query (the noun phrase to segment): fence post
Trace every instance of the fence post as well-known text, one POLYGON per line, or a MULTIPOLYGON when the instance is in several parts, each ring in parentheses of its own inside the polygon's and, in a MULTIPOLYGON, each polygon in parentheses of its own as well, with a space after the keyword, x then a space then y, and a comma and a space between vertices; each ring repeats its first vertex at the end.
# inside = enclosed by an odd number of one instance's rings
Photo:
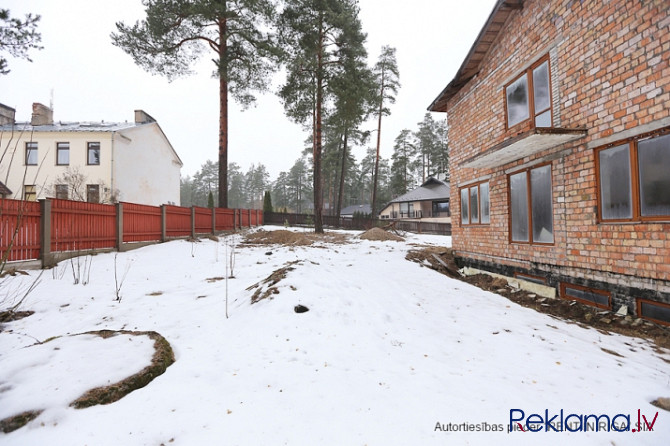
POLYGON ((234 216, 233 221, 233 231, 236 231, 237 227, 237 209, 232 210, 234 211, 233 216, 234 216))
POLYGON ((211 208, 212 216, 212 234, 215 234, 216 232, 216 208, 214 207, 211 208))
POLYGON ((167 240, 167 209, 165 205, 161 205, 161 242, 166 242, 167 240))
POLYGON ((123 241, 123 203, 119 202, 115 204, 116 208, 116 249, 119 253, 122 251, 123 241))
POLYGON ((254 210, 256 211, 256 226, 259 226, 259 211, 258 209, 254 210))
POLYGON ((39 199, 40 205, 40 256, 42 267, 42 269, 53 265, 53 259, 51 253, 51 208, 52 204, 50 199, 39 199))
POLYGON ((195 239, 196 234, 195 229, 195 206, 191 206, 191 238, 194 239, 195 239))

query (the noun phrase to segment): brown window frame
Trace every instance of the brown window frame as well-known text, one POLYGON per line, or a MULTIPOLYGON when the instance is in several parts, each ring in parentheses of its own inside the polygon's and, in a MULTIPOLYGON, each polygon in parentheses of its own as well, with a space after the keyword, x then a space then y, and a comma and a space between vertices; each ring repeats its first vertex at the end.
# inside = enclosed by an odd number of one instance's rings
POLYGON ((612 310, 612 296, 611 292, 603 290, 588 287, 571 283, 564 282, 560 282, 559 290, 560 292, 560 297, 567 300, 571 300, 579 302, 589 306, 601 309, 608 310, 612 310), (584 291, 608 297, 608 304, 607 306, 591 301, 571 296, 567 296, 565 291, 566 287, 584 291))
POLYGON ((37 185, 24 185, 23 188, 23 200, 26 201, 37 201, 37 185), (28 192, 26 188, 33 188, 32 192, 28 192))
POLYGON ((638 145, 639 141, 660 136, 670 135, 670 127, 666 127, 655 131, 616 141, 594 149, 595 167, 596 174, 597 216, 598 223, 606 224, 626 222, 645 222, 670 221, 670 215, 658 216, 642 216, 641 211, 640 182, 640 174, 638 160, 638 145), (602 215, 603 206, 602 202, 600 164, 600 151, 627 144, 628 145, 631 182, 630 187, 632 204, 631 218, 608 219, 604 219, 602 215))
POLYGON ((86 159, 87 165, 92 166, 97 166, 101 165, 101 146, 100 142, 87 142, 87 148, 86 159), (96 163, 91 163, 90 160, 90 155, 91 151, 96 149, 91 145, 97 145, 98 157, 98 162, 96 163))
POLYGON ((508 204, 509 244, 516 244, 534 245, 545 246, 554 246, 556 242, 554 227, 555 220, 554 215, 555 208, 554 203, 554 189, 553 166, 551 162, 548 162, 527 167, 507 174, 508 204), (538 242, 533 240, 532 198, 531 176, 530 171, 546 166, 550 166, 551 192, 552 218, 552 236, 553 240, 551 243, 545 242, 538 242), (511 176, 516 175, 523 172, 526 173, 527 200, 528 206, 528 241, 521 241, 513 240, 512 202, 511 181, 511 176))
POLYGON ((637 313, 638 317, 652 321, 663 325, 670 326, 670 322, 657 319, 642 315, 642 303, 647 303, 666 308, 670 308, 670 304, 665 303, 641 298, 637 298, 636 301, 637 313))
POLYGON ((56 145, 56 165, 59 166, 69 166, 70 164, 70 143, 68 142, 57 142, 56 145), (68 154, 68 162, 66 163, 60 163, 59 161, 59 157, 61 150, 67 150, 68 154), (67 144, 67 147, 62 147, 67 144))
POLYGON ((25 156, 24 161, 26 166, 37 166, 39 163, 39 151, 38 142, 34 141, 30 141, 25 143, 25 156), (35 163, 29 163, 29 155, 33 150, 35 153, 35 163))
POLYGON ((489 179, 484 181, 481 181, 464 186, 459 189, 460 209, 460 213, 458 217, 461 226, 490 226, 491 215, 490 194, 491 192, 489 179), (489 221, 482 224, 482 211, 481 188, 481 184, 488 184, 489 196, 489 221), (472 217, 471 196, 470 189, 477 187, 478 207, 478 222, 472 223, 472 217), (462 218, 463 207, 462 206, 462 191, 467 189, 468 205, 468 223, 463 223, 462 218))
POLYGON ((536 127, 535 121, 537 117, 547 111, 551 114, 549 127, 553 127, 553 119, 554 115, 553 106, 553 94, 551 74, 551 63, 548 53, 539 59, 523 71, 503 87, 503 98, 505 117, 505 128, 508 130, 515 127, 526 124, 530 121, 531 129, 536 127), (528 111, 529 117, 514 124, 510 128, 509 122, 507 92, 507 88, 524 76, 526 76, 526 83, 528 91, 528 111), (533 77, 533 71, 545 62, 547 63, 549 86, 549 107, 538 112, 535 109, 533 77))

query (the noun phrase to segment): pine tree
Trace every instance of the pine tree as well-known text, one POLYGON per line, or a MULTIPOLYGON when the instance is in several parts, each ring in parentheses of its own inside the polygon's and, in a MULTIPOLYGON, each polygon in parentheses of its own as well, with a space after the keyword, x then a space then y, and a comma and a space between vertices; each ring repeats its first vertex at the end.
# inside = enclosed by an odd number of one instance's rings
MULTIPOLYGON (((26 14, 24 20, 11 17, 9 9, 0 9, 0 53, 8 53, 13 57, 22 58, 32 63, 27 51, 33 49, 40 50, 44 48, 38 45, 41 41, 41 35, 37 30, 37 25, 41 18, 39 15, 26 14)), ((8 62, 4 56, 0 56, 0 75, 4 75, 9 73, 8 62)))
POLYGON ((377 191, 381 137, 381 131, 382 117, 390 115, 390 109, 385 105, 395 103, 395 96, 400 88, 399 75, 395 53, 396 49, 388 46, 383 46, 379 59, 373 70, 377 83, 377 100, 378 108, 377 112, 378 116, 377 139, 376 154, 372 190, 372 216, 376 215, 377 191))
POLYGON ((305 124, 311 122, 312 131, 314 214, 315 233, 323 233, 322 213, 323 209, 322 171, 323 127, 324 113, 334 94, 332 81, 343 73, 344 61, 356 58, 355 54, 365 54, 364 44, 366 36, 362 31, 355 0, 285 0, 286 6, 280 20, 280 30, 287 53, 287 79, 280 91, 280 96, 283 102, 288 116, 297 122, 305 124))
POLYGON ((131 55, 136 63, 149 72, 166 76, 170 80, 190 73, 190 67, 206 48, 214 52, 215 76, 219 77, 219 102, 220 106, 219 127, 219 193, 218 199, 219 207, 225 208, 228 204, 228 96, 230 92, 244 107, 255 101, 251 91, 266 91, 269 86, 270 74, 277 68, 273 61, 280 53, 269 30, 275 11, 274 0, 144 0, 146 18, 130 26, 120 22, 116 23, 117 31, 111 35, 113 43, 131 55))

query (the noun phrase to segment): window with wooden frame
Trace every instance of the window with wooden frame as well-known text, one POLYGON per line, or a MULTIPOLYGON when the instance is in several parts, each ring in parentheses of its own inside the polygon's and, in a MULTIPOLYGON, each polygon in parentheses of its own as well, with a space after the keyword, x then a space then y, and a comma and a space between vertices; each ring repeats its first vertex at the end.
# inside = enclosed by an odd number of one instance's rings
POLYGON ((87 142, 87 165, 100 165, 100 142, 87 142))
POLYGON ((656 132, 617 142, 596 149, 595 154, 598 183, 598 217, 601 222, 649 221, 670 220, 670 127, 656 132))
POLYGON ((96 184, 90 184, 86 186, 86 196, 87 202, 92 203, 100 203, 100 186, 96 184))
POLYGON ((552 103, 549 58, 545 56, 527 69, 509 84, 505 86, 506 123, 508 129, 531 119, 532 127, 552 127, 552 103))
POLYGON ((560 296, 566 299, 578 301, 585 304, 599 308, 609 310, 612 308, 611 299, 611 293, 603 290, 594 289, 579 285, 562 282, 560 284, 560 296))
POLYGON ((64 165, 66 166, 70 164, 70 147, 69 142, 58 142, 57 145, 56 165, 64 165))
POLYGON ((637 299, 637 312, 638 316, 661 324, 670 326, 670 304, 657 302, 645 299, 637 299))
POLYGON ((68 200, 69 198, 69 186, 66 184, 58 184, 54 186, 55 192, 55 198, 58 199, 68 200))
POLYGON ((510 241, 517 243, 545 244, 549 245, 554 243, 553 226, 552 181, 551 164, 547 164, 537 167, 529 168, 509 175, 510 223, 510 241))
POLYGON ((481 225, 490 223, 490 205, 489 182, 483 182, 465 187, 461 189, 461 225, 481 225))
POLYGON ((24 185, 23 195, 24 193, 23 199, 26 201, 37 201, 37 192, 36 185, 24 185))
POLYGON ((25 142, 25 165, 38 165, 38 142, 25 142))

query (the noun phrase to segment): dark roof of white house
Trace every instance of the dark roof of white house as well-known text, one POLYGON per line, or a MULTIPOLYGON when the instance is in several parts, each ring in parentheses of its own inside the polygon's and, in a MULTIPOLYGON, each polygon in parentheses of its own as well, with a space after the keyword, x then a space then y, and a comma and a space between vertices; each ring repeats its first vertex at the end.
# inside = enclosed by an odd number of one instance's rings
POLYGON ((405 202, 442 200, 449 199, 450 195, 450 185, 447 183, 431 177, 419 187, 390 201, 389 203, 405 202))
POLYGON ((137 124, 133 122, 117 123, 93 122, 61 122, 45 125, 31 125, 30 122, 15 122, 17 123, 0 126, 0 131, 7 132, 23 133, 40 132, 114 132, 128 129, 143 124, 137 124))

